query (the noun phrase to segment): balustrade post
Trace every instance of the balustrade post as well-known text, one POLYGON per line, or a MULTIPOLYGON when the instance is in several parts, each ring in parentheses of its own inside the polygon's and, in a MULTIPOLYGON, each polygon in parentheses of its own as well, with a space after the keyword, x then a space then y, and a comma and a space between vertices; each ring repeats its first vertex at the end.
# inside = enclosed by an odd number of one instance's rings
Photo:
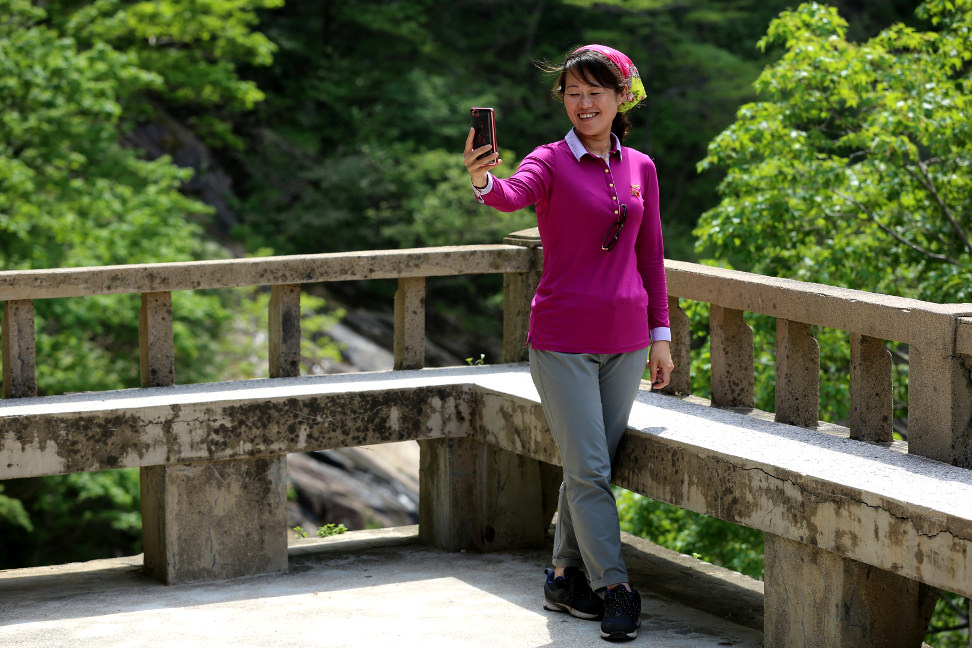
MULTIPOLYGON (((563 471, 558 467, 470 439, 432 439, 420 441, 420 536, 424 543, 450 551, 466 550, 493 551, 542 546, 555 508, 563 471)), ((520 245, 534 250, 536 266, 526 273, 507 273, 504 277, 504 362, 522 362, 525 358, 525 347, 531 302, 539 279, 540 255, 538 234, 536 228, 512 234, 504 239, 506 244, 520 245)))
POLYGON ((167 292, 142 293, 139 320, 140 379, 142 387, 152 387, 169 386, 174 384, 174 349, 171 293, 167 292))
POLYGON ((763 645, 767 648, 856 648, 915 648, 921 645, 937 597, 929 586, 812 546, 766 533, 764 539, 764 626, 763 645))
POLYGON ((543 545, 557 500, 557 491, 562 480, 562 470, 558 467, 470 439, 451 438, 420 441, 420 507, 419 518, 420 538, 424 543, 449 551, 473 550, 486 552, 539 547, 543 545))
POLYGON ((393 342, 394 370, 417 369, 424 367, 425 358, 426 282, 425 277, 401 277, 398 281, 398 288, 394 301, 394 338, 393 342))
POLYGON ((710 343, 712 406, 731 408, 736 407, 751 408, 755 407, 754 394, 754 386, 755 380, 753 330, 744 322, 742 311, 710 304, 710 343))
POLYGON ((961 324, 966 331, 963 318, 938 316, 931 314, 915 313, 916 329, 923 332, 909 345, 908 442, 909 452, 972 470, 972 380, 969 375, 972 370, 972 356, 964 355, 957 350, 956 342, 962 332, 955 329, 961 324))
POLYGON ((886 443, 893 441, 893 394, 891 354, 884 346, 882 340, 851 331, 850 336, 851 363, 850 368, 850 438, 869 442, 886 443))
POLYGON ((271 288, 271 296, 268 315, 269 357, 269 377, 288 377, 300 375, 300 362, 301 322, 300 299, 301 290, 299 285, 276 285, 271 288))
POLYGON ((34 305, 32 300, 12 300, 4 303, 2 321, 0 321, 0 348, 2 348, 2 373, 4 398, 32 397, 37 395, 36 370, 36 357, 34 305))
POLYGON ((525 247, 533 251, 533 269, 524 273, 504 273, 503 332, 503 363, 523 362, 528 359, 527 339, 530 319, 531 304, 541 277, 542 251, 538 229, 534 228, 510 234, 504 238, 504 243, 525 247))
MULTIPOLYGON (((287 571, 286 513, 286 457, 262 458, 150 466, 141 468, 142 527, 145 571, 166 584, 230 578, 263 573, 287 571)), ((174 364, 171 297, 169 293, 147 293, 142 296, 140 316, 140 344, 142 387, 162 387, 174 384, 174 364)))
POLYGON ((690 318, 680 307, 678 297, 669 295, 668 300, 670 325, 672 338, 671 345, 672 358, 675 366, 671 376, 669 385, 662 389, 662 393, 671 394, 691 394, 691 358, 690 354, 691 334, 691 325, 690 318))
POLYGON ((777 319, 777 332, 775 421, 808 428, 813 428, 818 425, 819 393, 819 349, 817 341, 811 334, 811 328, 808 324, 781 319, 777 319))

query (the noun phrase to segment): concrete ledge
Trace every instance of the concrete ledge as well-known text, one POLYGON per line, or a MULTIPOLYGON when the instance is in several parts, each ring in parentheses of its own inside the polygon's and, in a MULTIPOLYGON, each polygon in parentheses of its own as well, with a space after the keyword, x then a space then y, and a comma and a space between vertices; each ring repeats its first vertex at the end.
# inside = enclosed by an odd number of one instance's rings
MULTIPOLYGON (((470 438, 525 456, 557 465, 559 456, 548 431, 526 364, 276 379, 0 401, 0 467, 6 477, 89 470, 123 466, 218 460, 412 439, 470 438)), ((620 486, 672 504, 755 528, 953 592, 972 597, 972 471, 886 448, 648 392, 637 397, 614 476, 620 486)))
POLYGON ((633 428, 624 439, 615 479, 623 487, 683 508, 710 515, 813 546, 918 581, 968 596, 972 595, 972 471, 885 447, 791 426, 650 393, 640 393, 628 424, 633 428))
POLYGON ((0 400, 0 479, 133 467, 281 455, 286 453, 426 438, 470 436, 476 386, 519 391, 530 375, 507 366, 497 366, 283 378, 98 392, 59 396, 0 400))

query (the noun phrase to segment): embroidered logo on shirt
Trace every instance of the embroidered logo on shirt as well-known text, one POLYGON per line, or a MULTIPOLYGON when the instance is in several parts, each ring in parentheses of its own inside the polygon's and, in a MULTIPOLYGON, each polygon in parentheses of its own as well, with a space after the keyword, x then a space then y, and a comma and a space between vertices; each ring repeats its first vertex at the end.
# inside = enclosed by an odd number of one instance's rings
POLYGON ((633 197, 640 198, 642 197, 641 188, 639 184, 632 184, 631 187, 631 194, 633 197))

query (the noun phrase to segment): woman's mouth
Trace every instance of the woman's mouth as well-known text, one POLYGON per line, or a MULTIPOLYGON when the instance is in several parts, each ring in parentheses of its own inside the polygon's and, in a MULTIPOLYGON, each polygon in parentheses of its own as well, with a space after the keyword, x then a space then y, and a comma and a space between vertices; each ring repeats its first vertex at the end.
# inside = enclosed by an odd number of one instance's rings
POLYGON ((578 118, 582 120, 590 119, 595 117, 599 114, 595 112, 591 112, 589 113, 582 113, 578 114, 578 118))

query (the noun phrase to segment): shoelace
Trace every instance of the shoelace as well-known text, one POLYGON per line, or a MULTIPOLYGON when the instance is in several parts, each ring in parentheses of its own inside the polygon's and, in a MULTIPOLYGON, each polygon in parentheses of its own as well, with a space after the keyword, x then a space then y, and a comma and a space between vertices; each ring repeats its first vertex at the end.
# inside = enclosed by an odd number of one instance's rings
POLYGON ((637 613, 633 594, 622 586, 618 586, 614 590, 610 590, 605 598, 605 602, 606 614, 610 609, 611 615, 622 615, 632 617, 636 615, 637 613))
POLYGON ((563 576, 559 578, 563 579, 567 584, 568 590, 568 599, 572 604, 577 598, 579 585, 578 582, 580 578, 583 578, 583 575, 577 572, 568 572, 563 576))

